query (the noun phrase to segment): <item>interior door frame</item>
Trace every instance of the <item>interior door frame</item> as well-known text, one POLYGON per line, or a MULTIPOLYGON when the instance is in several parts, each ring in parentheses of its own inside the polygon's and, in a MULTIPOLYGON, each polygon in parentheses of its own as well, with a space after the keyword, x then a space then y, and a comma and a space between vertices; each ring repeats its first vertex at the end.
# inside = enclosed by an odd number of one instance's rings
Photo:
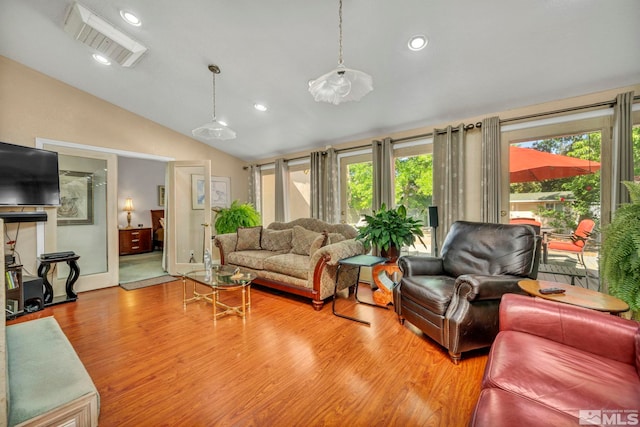
MULTIPOLYGON (((173 158, 88 145, 36 137, 35 148, 42 148, 46 145, 51 146, 54 150, 66 155, 72 155, 87 156, 89 152, 94 157, 107 159, 107 252, 108 260, 107 273, 95 274, 88 276, 80 276, 74 287, 76 291, 81 292, 107 287, 118 286, 119 282, 119 249, 117 196, 118 192, 118 156, 160 161, 167 162, 174 160, 173 158)), ((37 256, 43 253, 57 251, 56 242, 56 208, 45 208, 51 220, 46 223, 36 223, 36 250, 37 256)), ((54 289, 64 288, 64 283, 60 285, 54 282, 54 289)))

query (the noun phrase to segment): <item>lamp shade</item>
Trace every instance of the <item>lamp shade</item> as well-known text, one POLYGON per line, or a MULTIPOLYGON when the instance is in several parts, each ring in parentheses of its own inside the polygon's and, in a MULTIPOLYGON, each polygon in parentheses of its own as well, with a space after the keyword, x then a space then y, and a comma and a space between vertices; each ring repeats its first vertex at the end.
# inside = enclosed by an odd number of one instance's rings
POLYGON ((372 77, 364 72, 347 68, 340 64, 337 68, 323 75, 309 83, 309 91, 317 102, 327 102, 336 105, 344 102, 353 101, 357 101, 373 90, 372 77))
POLYGON ((221 123, 214 118, 212 122, 207 123, 202 126, 197 128, 192 131, 193 136, 198 138, 209 139, 216 139, 223 140, 232 139, 236 138, 236 132, 227 126, 221 123))
POLYGON ((127 198, 125 201, 125 205, 123 210, 129 212, 134 211, 134 208, 132 198, 127 198))

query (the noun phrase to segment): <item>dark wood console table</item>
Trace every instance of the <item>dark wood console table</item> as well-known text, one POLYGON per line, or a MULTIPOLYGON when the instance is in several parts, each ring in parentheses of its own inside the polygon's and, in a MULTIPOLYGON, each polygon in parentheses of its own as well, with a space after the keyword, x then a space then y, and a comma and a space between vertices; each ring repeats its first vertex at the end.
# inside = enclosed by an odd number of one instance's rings
POLYGON ((78 279, 80 274, 80 270, 76 261, 81 257, 78 255, 73 255, 71 256, 48 259, 37 258, 40 262, 38 269, 38 276, 43 279, 44 291, 44 302, 45 306, 69 302, 77 300, 77 295, 74 291, 73 286, 78 279), (53 292, 53 288, 47 277, 52 265, 60 262, 66 262, 70 269, 66 282, 66 298, 54 301, 53 292))

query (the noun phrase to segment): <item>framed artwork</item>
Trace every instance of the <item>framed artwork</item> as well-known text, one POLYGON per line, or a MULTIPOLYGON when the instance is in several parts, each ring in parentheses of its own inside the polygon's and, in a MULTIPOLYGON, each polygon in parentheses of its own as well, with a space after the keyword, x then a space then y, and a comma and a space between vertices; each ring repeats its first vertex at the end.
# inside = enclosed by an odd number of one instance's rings
MULTIPOLYGON (((211 207, 230 207, 230 177, 217 177, 211 176, 211 207)), ((201 175, 191 175, 192 181, 192 209, 204 209, 204 177, 201 175)))
POLYGON ((70 225, 84 225, 93 224, 93 173, 59 170, 60 186, 60 198, 61 204, 57 209, 57 223, 59 226, 70 225))
POLYGON ((157 188, 158 206, 164 206, 165 204, 165 186, 163 185, 158 185, 157 188))

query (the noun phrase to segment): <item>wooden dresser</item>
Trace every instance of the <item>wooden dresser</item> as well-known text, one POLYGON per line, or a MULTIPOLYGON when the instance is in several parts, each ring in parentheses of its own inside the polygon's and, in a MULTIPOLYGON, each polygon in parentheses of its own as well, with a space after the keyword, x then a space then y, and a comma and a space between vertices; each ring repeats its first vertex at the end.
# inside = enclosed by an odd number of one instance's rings
POLYGON ((119 229, 119 255, 126 255, 143 253, 152 251, 152 228, 132 228, 130 229, 119 229))

